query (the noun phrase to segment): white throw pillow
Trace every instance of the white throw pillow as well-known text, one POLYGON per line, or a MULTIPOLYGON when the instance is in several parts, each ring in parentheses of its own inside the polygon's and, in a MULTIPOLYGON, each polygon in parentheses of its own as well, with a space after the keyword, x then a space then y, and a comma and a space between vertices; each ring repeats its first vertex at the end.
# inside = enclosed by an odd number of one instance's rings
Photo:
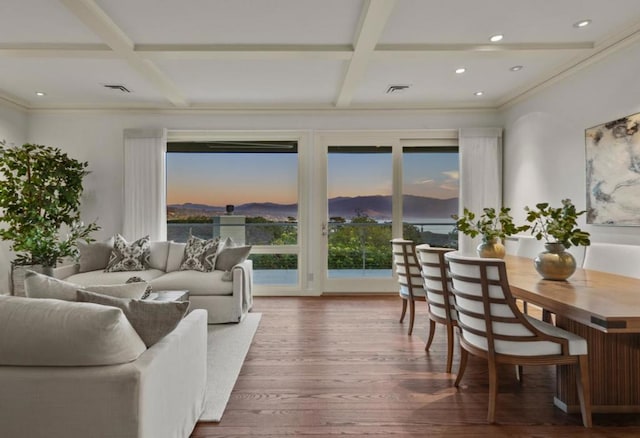
POLYGON ((67 302, 53 299, 44 299, 36 300, 22 297, 0 296, 0 365, 13 366, 94 366, 120 364, 130 362, 138 358, 147 348, 122 311, 118 308, 88 303, 67 302))
POLYGON ((31 271, 26 271, 24 283, 26 296, 30 298, 48 298, 69 301, 76 301, 76 291, 80 289, 120 298, 140 299, 144 294, 148 284, 147 282, 111 285, 92 285, 84 286, 58 279, 31 271))

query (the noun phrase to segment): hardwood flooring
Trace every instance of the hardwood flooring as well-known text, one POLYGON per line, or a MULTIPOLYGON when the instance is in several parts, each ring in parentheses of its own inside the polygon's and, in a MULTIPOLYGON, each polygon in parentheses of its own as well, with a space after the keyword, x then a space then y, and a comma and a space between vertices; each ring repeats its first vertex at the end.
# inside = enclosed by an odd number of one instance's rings
MULTIPOLYGON (((496 410, 497 425, 487 425, 488 377, 486 362, 471 356, 460 390, 454 387, 455 374, 446 374, 446 337, 443 325, 437 325, 435 338, 430 352, 424 351, 427 332, 426 305, 417 307, 413 337, 407 335, 408 317, 402 325, 398 321, 402 305, 398 296, 343 296, 312 298, 280 297, 257 297, 253 309, 263 314, 260 326, 220 423, 198 423, 191 438, 238 437, 305 437, 361 436, 384 437, 640 437, 640 415, 594 415, 594 429, 582 428, 580 415, 568 415, 553 406, 555 367, 525 367, 523 385, 517 382, 513 367, 499 368, 500 386, 496 410)), ((458 370, 459 354, 454 354, 454 373, 458 370)))

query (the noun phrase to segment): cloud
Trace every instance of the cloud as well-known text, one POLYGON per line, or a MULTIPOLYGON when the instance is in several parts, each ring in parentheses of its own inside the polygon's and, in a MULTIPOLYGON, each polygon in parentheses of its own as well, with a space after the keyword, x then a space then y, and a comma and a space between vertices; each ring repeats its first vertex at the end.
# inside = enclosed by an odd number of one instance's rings
POLYGON ((432 179, 428 179, 424 180, 420 180, 415 183, 417 184, 427 184, 432 183, 435 181, 432 179))
POLYGON ((458 180, 459 178, 459 171, 455 170, 450 170, 452 171, 443 171, 442 173, 451 179, 458 180))

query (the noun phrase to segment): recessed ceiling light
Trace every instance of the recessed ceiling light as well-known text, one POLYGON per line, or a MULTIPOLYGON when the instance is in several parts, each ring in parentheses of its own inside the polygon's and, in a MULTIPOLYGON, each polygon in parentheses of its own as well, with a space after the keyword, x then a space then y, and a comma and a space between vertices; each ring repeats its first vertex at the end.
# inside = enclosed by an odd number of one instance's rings
POLYGON ((485 95, 484 94, 484 92, 482 91, 477 91, 473 94, 478 97, 485 95))
POLYGON ((497 34, 490 37, 490 39, 491 42, 496 42, 501 41, 504 37, 505 36, 501 34, 497 34))
POLYGON ((46 95, 46 93, 44 92, 39 91, 35 92, 36 95, 37 96, 41 97, 46 95))
POLYGON ((523 68, 523 66, 521 65, 515 65, 510 68, 510 71, 516 72, 522 70, 523 68))
POLYGON ((589 19, 585 19, 587 20, 582 20, 577 22, 573 24, 573 27, 579 28, 583 28, 591 24, 591 20, 589 19))
POLYGON ((457 68, 455 71, 456 74, 461 74, 466 72, 466 68, 462 67, 461 68, 457 68))

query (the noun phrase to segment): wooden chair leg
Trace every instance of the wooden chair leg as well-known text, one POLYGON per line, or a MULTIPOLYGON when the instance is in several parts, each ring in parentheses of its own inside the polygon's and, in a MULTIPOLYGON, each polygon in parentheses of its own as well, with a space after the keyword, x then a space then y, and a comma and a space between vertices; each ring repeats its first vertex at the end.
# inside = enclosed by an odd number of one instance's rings
POLYGON ((523 313, 527 314, 528 312, 528 303, 527 301, 523 301, 523 313))
POLYGON ((579 356, 579 361, 576 372, 576 382, 578 395, 584 427, 588 428, 592 428, 591 402, 588 358, 587 354, 579 356))
POLYGON ((516 373, 516 377, 520 384, 522 384, 524 375, 523 374, 523 369, 522 365, 516 365, 515 368, 516 373))
POLYGON ((545 322, 552 324, 552 320, 551 316, 552 314, 549 310, 543 309, 542 314, 542 320, 545 322))
POLYGON ((454 326, 450 324, 446 326, 447 332, 447 359, 446 372, 451 374, 452 368, 453 355, 454 343, 454 326))
POLYGON ((493 360, 489 360, 489 395, 488 416, 487 418, 489 423, 491 424, 495 423, 495 411, 498 389, 497 374, 496 365, 493 360))
POLYGON ((457 376, 455 381, 454 384, 455 387, 459 387, 459 384, 464 374, 466 367, 469 353, 463 348, 460 349, 461 353, 461 356, 459 368, 457 376))
POLYGON ((429 333, 427 342, 425 347, 425 351, 428 351, 432 343, 434 337, 436 326, 436 325, 435 321, 431 320, 428 321, 430 322, 429 329, 429 333))
POLYGON ((400 321, 398 322, 402 323, 404 319, 406 313, 407 307, 407 299, 403 298, 402 299, 402 311, 400 319, 400 321))
POLYGON ((408 335, 412 335, 413 327, 414 327, 415 313, 415 301, 413 300, 408 300, 409 302, 409 311, 410 323, 408 333, 408 335))

